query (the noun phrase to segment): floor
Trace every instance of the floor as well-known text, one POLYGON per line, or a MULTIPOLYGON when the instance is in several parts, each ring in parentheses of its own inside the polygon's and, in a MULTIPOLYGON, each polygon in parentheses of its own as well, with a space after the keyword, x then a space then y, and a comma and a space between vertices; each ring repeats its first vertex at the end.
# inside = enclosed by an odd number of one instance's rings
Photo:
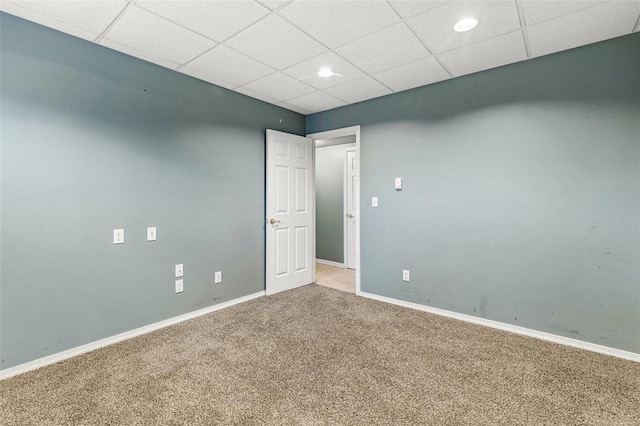
POLYGON ((327 287, 351 293, 355 293, 356 289, 356 284, 355 271, 356 270, 326 265, 327 264, 316 263, 316 284, 327 287))
POLYGON ((0 382, 0 425, 142 425, 161 424, 184 425, 462 425, 640 425, 640 364, 371 300, 318 285, 308 286, 243 303, 0 382))

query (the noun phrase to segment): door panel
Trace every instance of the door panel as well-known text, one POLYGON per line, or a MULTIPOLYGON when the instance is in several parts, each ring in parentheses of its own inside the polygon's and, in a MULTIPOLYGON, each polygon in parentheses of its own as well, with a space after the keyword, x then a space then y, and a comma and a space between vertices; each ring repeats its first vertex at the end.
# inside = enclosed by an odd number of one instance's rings
POLYGON ((276 248, 275 255, 276 271, 275 269, 276 276, 288 275, 288 263, 289 233, 289 229, 275 229, 276 248))
POLYGON ((295 244, 296 256, 295 258, 296 272, 298 272, 306 270, 308 266, 307 251, 308 233, 308 229, 305 225, 304 227, 296 227, 295 244))
POLYGON ((296 153, 295 157, 296 159, 306 161, 309 156, 308 154, 309 147, 308 147, 304 144, 299 144, 299 143, 295 145, 295 153, 296 153))
POLYGON ((276 205, 276 212, 281 213, 288 213, 289 183, 289 171, 287 167, 281 166, 276 166, 276 182, 275 187, 276 195, 275 193, 276 205))
POLYGON ((295 201, 296 213, 306 213, 307 211, 308 196, 307 171, 306 169, 296 168, 295 171, 295 183, 296 187, 295 192, 295 201))
POLYGON ((267 265, 266 290, 268 295, 311 283, 313 279, 312 261, 314 256, 313 237, 315 232, 313 191, 314 179, 312 140, 307 138, 267 129, 266 152, 266 211, 267 215, 266 230, 266 261, 267 265))

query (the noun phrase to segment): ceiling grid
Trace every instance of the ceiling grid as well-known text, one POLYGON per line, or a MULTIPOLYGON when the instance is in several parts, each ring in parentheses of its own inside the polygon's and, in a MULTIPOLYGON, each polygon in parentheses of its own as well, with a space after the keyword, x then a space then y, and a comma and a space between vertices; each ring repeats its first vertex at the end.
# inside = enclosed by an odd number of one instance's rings
POLYGON ((531 50, 528 37, 528 33, 526 27, 526 22, 523 10, 522 0, 515 0, 521 27, 522 34, 527 56, 527 58, 532 58, 531 50))
POLYGON ((640 29, 640 16, 639 16, 634 27, 632 31, 635 32, 639 31, 640 29))
POLYGON ((117 23, 124 15, 127 10, 133 5, 134 1, 129 1, 127 5, 125 7, 115 18, 104 31, 101 32, 94 40, 95 43, 100 43, 100 42, 105 36, 117 23))

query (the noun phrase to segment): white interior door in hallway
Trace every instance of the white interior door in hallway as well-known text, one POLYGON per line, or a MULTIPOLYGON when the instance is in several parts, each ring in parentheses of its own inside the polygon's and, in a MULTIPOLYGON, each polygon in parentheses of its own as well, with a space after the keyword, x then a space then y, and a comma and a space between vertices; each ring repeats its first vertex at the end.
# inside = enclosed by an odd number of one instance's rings
POLYGON ((345 263, 348 269, 356 269, 357 261, 356 233, 357 207, 357 167, 358 163, 357 158, 357 149, 345 149, 345 212, 345 263))
POLYGON ((269 295, 313 283, 315 268, 315 193, 314 151, 312 139, 267 129, 266 144, 266 271, 266 293, 269 295))

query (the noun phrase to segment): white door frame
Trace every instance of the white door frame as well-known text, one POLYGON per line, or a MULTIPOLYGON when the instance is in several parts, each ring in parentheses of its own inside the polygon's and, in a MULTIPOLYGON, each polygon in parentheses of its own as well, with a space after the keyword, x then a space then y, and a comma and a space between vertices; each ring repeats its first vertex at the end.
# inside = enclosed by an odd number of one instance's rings
MULTIPOLYGON (((348 268, 349 263, 348 256, 348 239, 349 241, 348 223, 350 219, 348 217, 348 199, 349 185, 348 172, 349 168, 348 159, 348 153, 356 151, 356 160, 358 152, 356 148, 346 148, 344 154, 344 160, 343 199, 343 230, 344 264, 344 268, 348 268)), ((356 169, 356 175, 358 172, 356 169)))
MULTIPOLYGON (((360 238, 360 190, 361 184, 360 169, 360 139, 361 125, 348 127, 310 134, 306 136, 314 140, 313 147, 314 170, 315 168, 315 148, 316 140, 323 139, 330 139, 339 137, 355 135, 356 143, 357 160, 356 183, 356 295, 359 295, 361 291, 361 281, 360 238)), ((315 283, 316 277, 315 261, 313 267, 313 278, 315 283)), ((315 202, 315 182, 313 188, 313 198, 315 202)), ((314 248, 315 246, 315 233, 314 236, 314 248)), ((314 228, 315 230, 315 221, 314 228)))

